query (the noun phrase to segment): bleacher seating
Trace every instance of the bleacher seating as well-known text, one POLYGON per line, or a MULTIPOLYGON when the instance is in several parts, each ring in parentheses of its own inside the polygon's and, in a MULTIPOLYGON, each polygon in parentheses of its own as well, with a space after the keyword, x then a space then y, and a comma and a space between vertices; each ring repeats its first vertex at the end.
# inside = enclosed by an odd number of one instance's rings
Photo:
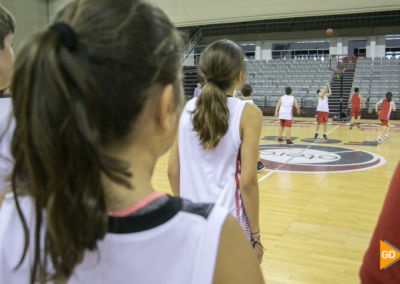
POLYGON ((293 91, 293 95, 297 97, 299 104, 303 107, 315 107, 317 103, 316 91, 327 82, 331 79, 332 73, 329 69, 329 60, 311 59, 285 60, 286 59, 274 59, 269 61, 253 60, 247 61, 247 81, 253 88, 253 100, 259 107, 270 106, 274 106, 284 93, 286 85, 292 87, 293 91))
POLYGON ((371 58, 359 58, 357 63, 355 75, 353 83, 353 88, 358 87, 360 88, 360 92, 369 103, 369 107, 373 108, 376 102, 384 97, 385 93, 389 91, 393 93, 395 103, 399 101, 400 87, 400 60, 393 57, 391 59, 385 58, 375 58, 374 60, 371 58))
MULTIPOLYGON (((273 107, 283 94, 285 86, 291 86, 293 90, 293 95, 296 96, 301 107, 310 108, 316 107, 317 103, 316 91, 327 82, 331 82, 332 73, 329 69, 329 60, 311 59, 286 60, 284 59, 274 59, 269 61, 261 60, 251 60, 247 61, 247 81, 253 88, 253 99, 256 104, 261 107, 273 107)), ((354 80, 352 86, 352 90, 356 87, 360 87, 360 92, 369 103, 369 107, 373 107, 377 101, 383 98, 386 92, 391 91, 394 96, 394 101, 398 103, 400 100, 400 59, 393 58, 389 59, 385 58, 359 58, 357 62, 354 80)))

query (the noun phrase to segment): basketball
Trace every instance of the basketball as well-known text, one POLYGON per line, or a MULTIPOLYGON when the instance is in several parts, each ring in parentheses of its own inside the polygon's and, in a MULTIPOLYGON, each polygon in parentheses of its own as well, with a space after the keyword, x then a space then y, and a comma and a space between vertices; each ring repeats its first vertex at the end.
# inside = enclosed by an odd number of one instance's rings
POLYGON ((332 36, 334 32, 334 30, 330 28, 327 28, 329 29, 325 29, 327 30, 325 31, 327 36, 332 36))
POLYGON ((373 113, 373 109, 369 108, 371 109, 368 109, 368 113, 371 114, 373 113))

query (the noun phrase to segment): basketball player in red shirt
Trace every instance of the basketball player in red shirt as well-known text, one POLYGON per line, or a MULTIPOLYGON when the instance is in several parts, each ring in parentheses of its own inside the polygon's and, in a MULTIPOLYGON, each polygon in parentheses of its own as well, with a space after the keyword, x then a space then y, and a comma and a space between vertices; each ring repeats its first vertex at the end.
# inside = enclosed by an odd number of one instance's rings
POLYGON ((354 125, 355 117, 358 117, 358 121, 356 125, 359 129, 360 128, 361 110, 361 102, 363 106, 365 109, 365 102, 362 96, 359 92, 359 88, 355 88, 354 91, 355 93, 349 98, 349 102, 351 102, 351 123, 349 129, 353 129, 352 128, 354 125))
POLYGON ((386 93, 386 99, 381 100, 377 102, 375 107, 376 111, 379 115, 378 119, 381 120, 381 123, 384 127, 382 132, 381 135, 376 138, 377 142, 380 144, 382 144, 381 136, 384 136, 384 139, 388 141, 390 140, 388 133, 390 128, 390 121, 389 123, 391 111, 396 111, 396 107, 394 102, 392 100, 392 94, 393 93, 390 92, 386 93), (381 103, 381 109, 379 113, 378 112, 378 107, 381 103))

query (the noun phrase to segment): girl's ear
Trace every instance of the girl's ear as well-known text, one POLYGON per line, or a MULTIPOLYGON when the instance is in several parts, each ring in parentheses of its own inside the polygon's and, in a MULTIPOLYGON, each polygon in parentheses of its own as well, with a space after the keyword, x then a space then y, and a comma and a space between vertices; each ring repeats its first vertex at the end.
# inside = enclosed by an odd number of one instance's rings
POLYGON ((174 126, 175 120, 175 116, 174 116, 176 108, 174 97, 174 92, 172 84, 169 84, 161 88, 158 100, 158 104, 156 104, 155 108, 156 122, 158 127, 163 130, 168 130, 174 126))

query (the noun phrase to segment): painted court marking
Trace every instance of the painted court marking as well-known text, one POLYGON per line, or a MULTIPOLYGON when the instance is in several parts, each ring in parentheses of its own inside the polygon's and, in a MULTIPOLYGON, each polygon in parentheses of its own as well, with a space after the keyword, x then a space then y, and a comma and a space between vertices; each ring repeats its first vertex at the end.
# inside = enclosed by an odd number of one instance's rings
MULTIPOLYGON (((291 157, 288 159, 277 168, 273 170, 272 170, 263 176, 259 179, 258 178, 258 183, 260 183, 264 180, 270 176, 274 173, 278 171, 279 171, 279 169, 288 163, 294 158, 292 157, 291 157)), ((316 144, 315 140, 314 142, 304 149, 301 153, 303 153, 311 147, 316 144)), ((327 132, 327 136, 328 135, 337 129, 340 125, 338 125, 334 127, 334 128, 327 132)))

